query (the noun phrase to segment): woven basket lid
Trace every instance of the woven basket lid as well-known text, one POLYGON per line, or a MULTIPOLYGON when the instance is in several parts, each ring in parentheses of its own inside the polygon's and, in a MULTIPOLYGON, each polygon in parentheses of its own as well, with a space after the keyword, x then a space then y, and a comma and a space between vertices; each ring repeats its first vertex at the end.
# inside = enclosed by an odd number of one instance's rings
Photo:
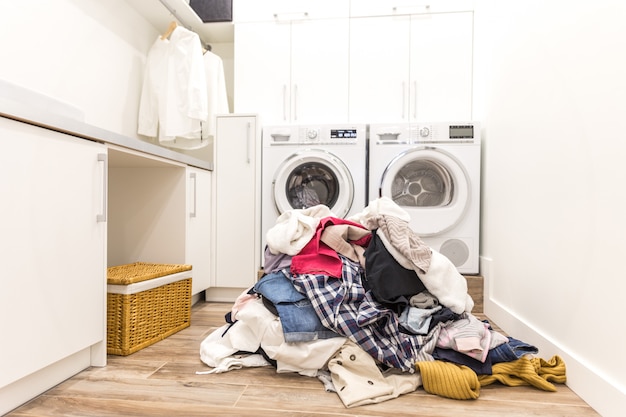
POLYGON ((136 263, 107 267, 107 284, 120 285, 126 285, 148 280, 180 272, 191 270, 193 266, 184 264, 164 264, 140 262, 136 263))

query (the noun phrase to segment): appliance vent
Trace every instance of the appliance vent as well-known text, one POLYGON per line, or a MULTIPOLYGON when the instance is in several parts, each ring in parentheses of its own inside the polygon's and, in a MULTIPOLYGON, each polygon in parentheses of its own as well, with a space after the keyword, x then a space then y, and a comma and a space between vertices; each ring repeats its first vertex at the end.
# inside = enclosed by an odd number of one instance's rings
POLYGON ((439 252, 448 258, 452 262, 455 267, 459 267, 468 261, 469 257, 469 248, 467 244, 461 240, 457 239, 449 239, 444 242, 441 246, 439 252))

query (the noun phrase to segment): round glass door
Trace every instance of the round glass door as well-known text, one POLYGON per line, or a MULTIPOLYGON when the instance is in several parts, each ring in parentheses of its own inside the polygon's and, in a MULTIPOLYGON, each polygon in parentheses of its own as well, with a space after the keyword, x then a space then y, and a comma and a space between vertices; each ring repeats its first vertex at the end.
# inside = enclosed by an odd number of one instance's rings
POLYGON ((445 232, 455 226, 462 219, 468 205, 470 195, 469 180, 461 164, 451 154, 441 149, 428 147, 421 147, 408 150, 395 157, 387 166, 382 176, 380 185, 381 195, 390 198, 410 214, 411 218, 411 227, 419 236, 433 236, 445 232))
POLYGON ((341 160, 331 153, 323 150, 303 150, 292 155, 280 165, 276 172, 273 182, 273 194, 276 207, 279 213, 294 209, 302 209, 321 204, 326 205, 337 217, 344 217, 350 210, 354 195, 354 186, 352 177, 347 167, 341 160))

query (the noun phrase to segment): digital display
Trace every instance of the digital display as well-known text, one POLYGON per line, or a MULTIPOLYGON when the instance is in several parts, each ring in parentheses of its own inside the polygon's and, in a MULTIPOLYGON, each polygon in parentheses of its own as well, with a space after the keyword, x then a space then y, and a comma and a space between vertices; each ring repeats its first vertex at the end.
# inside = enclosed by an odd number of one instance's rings
POLYGON ((357 129, 331 129, 330 133, 330 137, 333 138, 343 139, 344 138, 348 139, 353 138, 357 138, 357 129))
POLYGON ((450 139, 470 139, 474 138, 474 125, 451 125, 449 128, 449 135, 450 139))

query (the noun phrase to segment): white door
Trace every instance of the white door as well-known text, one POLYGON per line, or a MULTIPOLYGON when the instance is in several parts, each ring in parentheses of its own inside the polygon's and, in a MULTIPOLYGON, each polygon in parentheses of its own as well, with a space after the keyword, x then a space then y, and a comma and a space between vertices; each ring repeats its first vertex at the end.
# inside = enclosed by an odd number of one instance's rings
POLYGON ((192 294, 197 294, 210 286, 211 280, 211 218, 212 214, 211 205, 211 191, 212 171, 187 167, 187 204, 186 263, 193 266, 192 294))
POLYGON ((283 124, 290 121, 291 117, 290 108, 291 84, 291 22, 276 21, 265 22, 243 23, 235 25, 235 31, 234 108, 234 113, 256 113, 260 115, 264 123, 283 124))
MULTIPOLYGON (((3 268, 0 280, 0 315, 3 319, 2 330, 4 334, 0 358, 0 388, 82 350, 97 345, 101 347, 106 345, 105 326, 106 272, 106 186, 106 150, 103 145, 0 117, 0 142, 4 150, 0 155, 0 164, 3 173, 0 177, 0 188, 3 194, 3 203, 0 207, 0 258, 3 268)), ((98 349, 100 357, 92 357, 93 364, 102 365, 106 364, 106 349, 98 349)))
POLYGON ((409 117, 411 121, 471 120, 472 114, 473 19, 473 12, 459 12, 455 13, 436 13, 415 15, 411 16, 411 60, 410 69, 411 73, 410 88, 409 117))
POLYGON ((411 228, 420 236, 435 236, 453 228, 462 220, 467 208, 471 197, 470 180, 462 165, 455 157, 445 150, 428 146, 414 148, 400 154, 389 163, 380 180, 380 187, 381 195, 390 198, 411 215, 411 228))
POLYGON ((293 21, 291 25, 292 46, 291 73, 291 121, 298 124, 333 123, 343 123, 348 119, 349 69, 349 18, 335 18, 333 19, 307 20, 293 21))
POLYGON ((352 206, 354 198, 354 182, 349 170, 340 158, 328 151, 312 149, 308 149, 296 152, 285 160, 278 168, 273 180, 273 199, 280 214, 291 209, 302 209, 321 204, 328 206, 335 216, 343 218, 349 211, 352 206))
POLYGON ((383 16, 379 17, 351 18, 350 23, 350 68, 349 115, 350 121, 370 123, 383 122, 408 122, 409 66, 410 17, 406 16, 383 16))
POLYGON ((267 22, 239 23, 235 27, 235 93, 234 105, 235 113, 258 113, 264 124, 317 123, 346 122, 348 112, 349 22, 347 18, 308 19, 278 20, 267 22))
POLYGON ((352 18, 350 32, 350 121, 363 122, 375 123, 456 120, 470 120, 472 112, 473 12, 459 12, 454 13, 435 13, 408 15, 352 18))
POLYGON ((257 136, 256 117, 233 115, 231 116, 217 116, 217 132, 215 145, 214 190, 214 199, 215 215, 214 219, 215 287, 239 288, 238 293, 254 284, 260 263, 260 222, 259 203, 260 199, 259 180, 259 155, 257 151, 257 136))

